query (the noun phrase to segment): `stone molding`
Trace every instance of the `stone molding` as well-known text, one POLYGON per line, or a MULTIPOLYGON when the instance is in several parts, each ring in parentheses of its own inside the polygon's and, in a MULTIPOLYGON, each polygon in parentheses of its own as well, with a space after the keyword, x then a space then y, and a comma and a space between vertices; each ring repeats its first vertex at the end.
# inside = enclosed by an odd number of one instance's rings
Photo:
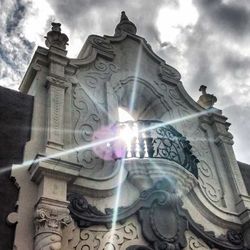
MULTIPOLYGON (((29 171, 31 176, 31 180, 38 184, 39 184, 44 176, 48 176, 57 179, 65 180, 66 182, 70 182, 75 189, 90 193, 94 197, 105 197, 113 195, 117 188, 119 176, 122 166, 121 160, 117 160, 115 163, 114 171, 110 174, 100 177, 92 177, 80 175, 81 168, 83 167, 79 164, 75 164, 71 162, 65 161, 61 159, 49 158, 43 155, 37 155, 36 158, 29 168, 29 171)), ((121 181, 122 183, 126 180, 127 176, 127 171, 125 168, 123 171, 123 177, 121 181)))
POLYGON ((228 130, 230 125, 231 124, 227 122, 227 118, 219 113, 214 108, 214 112, 209 113, 208 116, 200 117, 202 123, 206 123, 211 125, 214 133, 215 144, 217 145, 221 158, 228 170, 230 174, 229 176, 231 184, 233 188, 234 194, 235 199, 234 199, 236 210, 240 215, 239 219, 240 218, 243 224, 250 220, 250 217, 247 212, 250 208, 249 198, 239 167, 236 159, 234 153, 232 146, 233 144, 233 138, 232 134, 228 130), (241 215, 244 214, 244 216, 241 215))
POLYGON ((152 159, 137 159, 126 159, 124 165, 128 172, 128 180, 134 185, 141 191, 145 190, 152 187, 154 183, 161 179, 163 174, 168 177, 176 186, 176 190, 179 190, 179 194, 182 195, 189 193, 198 183, 198 182, 194 175, 175 162, 164 159, 158 159, 154 158, 152 164, 152 159))

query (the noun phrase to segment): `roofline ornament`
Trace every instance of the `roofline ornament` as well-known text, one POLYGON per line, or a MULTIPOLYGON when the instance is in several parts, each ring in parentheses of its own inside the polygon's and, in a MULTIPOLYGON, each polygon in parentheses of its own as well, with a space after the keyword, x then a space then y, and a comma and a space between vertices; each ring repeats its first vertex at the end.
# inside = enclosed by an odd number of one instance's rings
POLYGON ((62 33, 61 32, 61 24, 59 23, 52 22, 51 24, 52 26, 51 31, 48 32, 46 37, 45 43, 48 48, 52 47, 51 46, 64 50, 66 49, 66 45, 68 45, 68 43, 69 39, 66 34, 62 33))
POLYGON ((137 31, 137 29, 134 23, 131 22, 126 15, 125 11, 122 11, 121 13, 121 17, 120 22, 116 27, 115 32, 115 36, 119 36, 120 35, 122 31, 124 31, 128 33, 134 34, 135 35, 137 31))

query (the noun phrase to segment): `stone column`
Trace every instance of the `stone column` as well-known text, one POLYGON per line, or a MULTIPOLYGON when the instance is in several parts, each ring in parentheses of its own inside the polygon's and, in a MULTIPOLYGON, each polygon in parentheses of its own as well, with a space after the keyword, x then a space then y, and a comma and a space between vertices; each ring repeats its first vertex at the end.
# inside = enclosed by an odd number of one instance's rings
POLYGON ((56 202, 53 200, 42 198, 36 207, 34 222, 35 226, 35 235, 34 250, 60 250, 62 246, 61 247, 62 237, 62 232, 63 228, 67 226, 71 221, 67 207, 68 204, 63 202, 56 202))
POLYGON ((38 184, 38 201, 35 207, 34 223, 35 225, 34 250, 50 250, 52 249, 57 250, 61 249, 62 239, 62 232, 65 227, 70 224, 71 218, 69 214, 67 196, 67 183, 71 177, 59 171, 53 170, 55 166, 53 162, 40 162, 36 168, 31 169, 32 180, 38 184))

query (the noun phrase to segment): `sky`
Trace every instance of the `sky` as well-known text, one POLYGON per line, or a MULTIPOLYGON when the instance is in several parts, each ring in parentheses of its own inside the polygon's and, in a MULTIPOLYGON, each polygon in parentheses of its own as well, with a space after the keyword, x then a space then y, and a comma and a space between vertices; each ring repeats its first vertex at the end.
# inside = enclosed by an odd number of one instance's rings
POLYGON ((50 23, 54 21, 62 23, 62 30, 69 38, 68 57, 76 57, 89 34, 105 35, 113 35, 116 26, 120 18, 120 12, 124 10, 131 21, 137 25, 137 34, 145 38, 152 47, 154 51, 168 63, 180 71, 184 87, 193 99, 197 100, 200 95, 198 90, 200 85, 206 85, 208 93, 214 94, 218 100, 215 107, 223 110, 223 114, 229 118, 231 124, 230 131, 234 136, 234 147, 237 160, 250 164, 250 50, 250 4, 249 0, 139 0, 32 0, 0 0, 0 85, 13 89, 17 89, 37 46, 45 46, 44 37, 50 29, 50 23))

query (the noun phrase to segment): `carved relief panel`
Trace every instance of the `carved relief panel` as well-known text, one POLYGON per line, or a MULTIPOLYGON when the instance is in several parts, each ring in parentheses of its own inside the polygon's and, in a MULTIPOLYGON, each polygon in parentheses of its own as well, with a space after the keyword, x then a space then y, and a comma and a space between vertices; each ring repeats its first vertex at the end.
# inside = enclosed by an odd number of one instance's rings
POLYGON ((223 190, 218 174, 216 170, 215 163, 213 158, 213 154, 210 147, 213 142, 211 142, 211 138, 208 138, 206 134, 200 126, 199 119, 198 117, 191 108, 188 103, 185 103, 184 98, 180 94, 176 87, 163 83, 159 83, 155 82, 156 85, 164 91, 165 98, 168 102, 171 107, 172 111, 173 121, 175 121, 172 126, 178 127, 179 131, 185 135, 190 142, 192 146, 192 150, 194 154, 200 162, 198 164, 198 180, 202 191, 209 201, 213 203, 217 206, 221 207, 225 206, 225 203, 223 195, 223 190))
POLYGON ((123 225, 116 224, 114 228, 108 229, 104 226, 93 226, 89 228, 85 229, 79 229, 76 225, 72 223, 71 228, 71 233, 67 243, 67 249, 65 244, 65 250, 78 250, 87 249, 92 250, 111 249, 115 250, 122 249, 127 249, 129 246, 138 244, 142 245, 146 244, 141 234, 139 224, 135 218, 132 218, 123 225))
POLYGON ((187 246, 183 249, 186 250, 211 250, 211 248, 201 239, 200 239, 194 234, 190 231, 186 231, 185 234, 187 241, 187 246))
MULTIPOLYGON (((80 69, 77 75, 78 83, 73 86, 72 91, 73 123, 73 141, 76 146, 82 146, 91 143, 94 132, 104 126, 108 125, 108 95, 107 86, 113 73, 117 72, 118 68, 113 63, 98 59, 91 64, 80 69)), ((76 152, 76 159, 77 163, 82 164, 85 169, 93 169, 103 164, 103 161, 97 157, 91 148, 87 148, 84 150, 80 150, 76 152)))
POLYGON ((64 240, 65 250, 100 249, 133 249, 178 250, 183 249, 187 250, 192 249, 208 249, 233 250, 241 250, 243 246, 242 235, 240 231, 229 230, 224 234, 216 236, 214 232, 205 230, 203 226, 196 223, 190 215, 188 211, 183 209, 181 199, 176 193, 176 187, 169 179, 165 178, 155 183, 153 187, 141 192, 137 200, 127 207, 107 208, 103 212, 96 207, 90 204, 84 196, 78 193, 71 193, 67 196, 70 202, 69 208, 71 216, 75 222, 66 229, 64 240))

